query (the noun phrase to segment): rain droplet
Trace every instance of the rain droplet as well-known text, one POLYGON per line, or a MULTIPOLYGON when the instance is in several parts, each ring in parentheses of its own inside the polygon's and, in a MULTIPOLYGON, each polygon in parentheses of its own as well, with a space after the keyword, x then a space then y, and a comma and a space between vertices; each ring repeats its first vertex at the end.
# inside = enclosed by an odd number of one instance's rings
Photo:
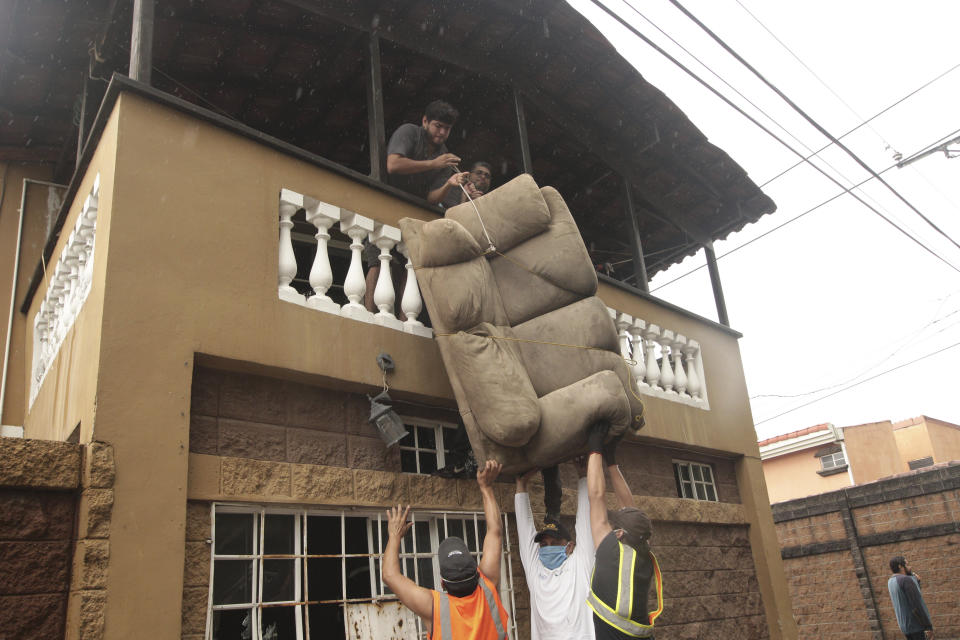
POLYGON ((378 27, 380 22, 380 18, 379 14, 374 14, 371 23, 371 27, 375 29, 376 28, 378 27))
POLYGON ((295 93, 295 101, 299 101, 302 96, 303 92, 303 88, 299 86, 298 86, 295 93))

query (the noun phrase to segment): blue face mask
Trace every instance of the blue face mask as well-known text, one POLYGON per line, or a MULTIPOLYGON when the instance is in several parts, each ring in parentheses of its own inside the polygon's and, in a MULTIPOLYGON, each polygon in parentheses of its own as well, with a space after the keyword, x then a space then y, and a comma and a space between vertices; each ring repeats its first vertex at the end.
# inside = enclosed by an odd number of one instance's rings
POLYGON ((560 567, 567 557, 565 546, 540 546, 539 551, 540 562, 548 569, 552 570, 560 567))

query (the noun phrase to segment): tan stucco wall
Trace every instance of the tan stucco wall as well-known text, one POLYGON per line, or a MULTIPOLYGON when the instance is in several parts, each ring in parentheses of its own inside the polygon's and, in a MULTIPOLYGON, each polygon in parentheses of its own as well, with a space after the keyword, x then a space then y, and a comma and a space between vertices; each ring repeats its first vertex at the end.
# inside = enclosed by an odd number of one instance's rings
MULTIPOLYGON (((24 420, 25 435, 31 438, 65 440, 77 425, 81 426, 78 442, 87 444, 92 438, 94 418, 96 410, 96 392, 103 311, 104 287, 110 236, 111 212, 116 184, 114 173, 118 133, 118 114, 114 113, 104 129, 99 145, 77 190, 77 195, 70 208, 48 269, 54 266, 68 240, 87 195, 91 192, 96 176, 100 174, 100 192, 94 253, 93 279, 90 292, 60 347, 57 356, 51 364, 35 401, 24 420)), ((28 360, 24 374, 24 395, 29 395, 30 359, 33 353, 32 332, 33 322, 46 293, 49 282, 45 279, 34 295, 25 320, 28 330, 24 347, 28 360)))
POLYGON ((17 274, 16 290, 11 298, 17 244, 20 206, 26 180, 48 182, 51 170, 47 166, 0 163, 0 192, 4 193, 0 207, 0 307, 0 368, 6 357, 5 345, 11 302, 14 309, 10 348, 10 359, 0 420, 1 424, 22 425, 27 398, 25 390, 26 368, 30 365, 24 351, 25 317, 19 311, 25 292, 39 259, 46 237, 48 221, 48 197, 51 187, 33 182, 26 183, 25 211, 20 249, 20 267, 17 274))
POLYGON ((843 428, 848 460, 856 485, 870 482, 902 472, 899 449, 893 434, 891 421, 885 421, 843 428))
MULTIPOLYGON (((96 406, 95 439, 113 444, 117 467, 105 630, 108 638, 137 637, 147 628, 155 638, 178 638, 183 577, 191 378, 196 353, 208 354, 226 363, 247 363, 278 376, 369 393, 381 383, 374 357, 385 350, 399 363, 389 383, 398 397, 450 400, 452 394, 434 341, 333 316, 277 300, 278 193, 287 187, 393 225, 404 216, 430 218, 432 213, 128 93, 120 98, 98 153, 117 147, 115 168, 98 155, 103 190, 97 236, 97 280, 74 331, 79 338, 61 349, 60 375, 51 372, 27 428, 39 433, 47 423, 62 438, 72 418, 88 423, 96 406), (109 232, 109 261, 100 258, 105 234, 109 232), (99 349, 99 369, 78 362, 97 361, 93 345, 99 349), (99 331, 102 306, 102 342, 90 334, 99 331), (69 395, 60 390, 71 380, 69 395)), ((676 442, 743 455, 736 467, 772 638, 796 638, 752 422, 737 340, 721 331, 604 285, 600 294, 609 305, 695 338, 702 344, 711 411, 704 411, 657 399, 648 401, 648 425, 643 437, 676 442)))
POLYGON ((909 471, 909 462, 929 456, 935 456, 935 450, 932 446, 931 431, 925 421, 918 424, 893 430, 894 438, 899 451, 900 471, 909 471))
POLYGON ((940 421, 928 418, 926 421, 927 429, 931 445, 931 451, 923 455, 933 455, 935 463, 960 460, 960 430, 955 425, 942 423, 940 421))
POLYGON ((762 463, 771 504, 835 490, 852 485, 847 471, 823 477, 816 472, 821 470, 820 459, 814 455, 820 446, 767 459, 762 463))

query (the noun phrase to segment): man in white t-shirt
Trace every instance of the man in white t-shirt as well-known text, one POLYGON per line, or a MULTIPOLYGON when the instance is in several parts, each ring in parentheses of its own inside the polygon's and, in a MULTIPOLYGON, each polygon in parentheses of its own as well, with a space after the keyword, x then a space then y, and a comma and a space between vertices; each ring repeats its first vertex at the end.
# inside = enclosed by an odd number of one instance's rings
POLYGON ((592 613, 586 603, 595 556, 590 519, 590 508, 586 481, 582 468, 578 466, 581 475, 578 485, 578 503, 575 528, 576 541, 571 540, 569 533, 563 525, 556 521, 546 520, 540 532, 536 531, 529 497, 528 484, 533 471, 517 479, 515 506, 520 554, 530 595, 531 627, 531 640, 594 640, 595 636, 592 613))

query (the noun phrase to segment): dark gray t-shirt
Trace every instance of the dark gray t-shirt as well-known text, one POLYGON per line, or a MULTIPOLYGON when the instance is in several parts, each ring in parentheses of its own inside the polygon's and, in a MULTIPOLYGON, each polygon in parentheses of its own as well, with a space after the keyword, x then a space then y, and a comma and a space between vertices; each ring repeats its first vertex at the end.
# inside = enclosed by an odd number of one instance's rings
MULTIPOLYGON (((410 123, 399 126, 391 137, 387 147, 387 154, 397 154, 412 160, 428 160, 448 152, 444 144, 431 153, 425 129, 418 125, 410 123)), ((451 170, 445 168, 414 174, 390 174, 390 184, 419 197, 426 198, 430 190, 438 186, 451 175, 451 170)))

